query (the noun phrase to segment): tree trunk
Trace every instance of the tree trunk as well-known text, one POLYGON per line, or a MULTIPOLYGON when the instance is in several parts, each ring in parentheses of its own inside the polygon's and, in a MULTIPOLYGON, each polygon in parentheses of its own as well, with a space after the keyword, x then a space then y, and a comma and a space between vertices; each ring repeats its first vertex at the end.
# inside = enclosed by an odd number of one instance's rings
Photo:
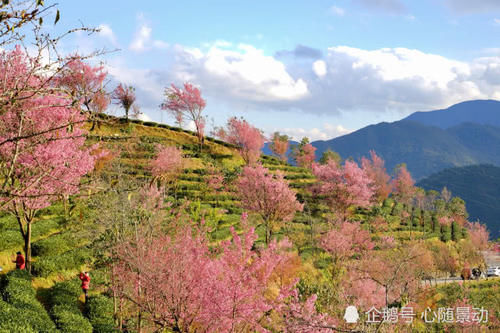
POLYGON ((24 236, 25 246, 24 244, 25 258, 26 270, 31 273, 31 221, 27 221, 26 224, 26 232, 24 236))
POLYGON ((121 296, 120 295, 119 306, 119 330, 122 331, 123 327, 123 300, 121 296))
POLYGON ((140 333, 142 332, 142 311, 140 310, 139 309, 138 314, 137 332, 140 333))
POLYGON ((266 245, 270 245, 268 244, 270 243, 272 234, 271 225, 270 226, 271 222, 269 221, 265 221, 265 230, 266 238, 265 236, 266 245))

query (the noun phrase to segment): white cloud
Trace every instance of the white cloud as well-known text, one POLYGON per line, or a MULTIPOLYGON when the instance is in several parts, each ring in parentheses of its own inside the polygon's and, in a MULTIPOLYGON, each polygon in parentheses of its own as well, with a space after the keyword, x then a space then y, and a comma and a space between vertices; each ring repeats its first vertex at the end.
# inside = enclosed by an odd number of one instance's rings
POLYGON ((496 18, 494 18, 493 21, 494 25, 500 26, 500 19, 496 18))
POLYGON ((241 101, 256 102, 271 102, 292 101, 300 99, 308 95, 308 88, 306 82, 301 78, 294 79, 287 71, 285 64, 271 56, 265 55, 263 51, 247 44, 240 44, 232 49, 215 45, 206 50, 185 48, 178 46, 176 57, 183 60, 177 63, 175 75, 179 78, 196 81, 204 88, 213 91, 216 95, 225 94, 227 97, 241 101))
POLYGON ((304 137, 309 137, 310 141, 323 140, 327 140, 343 135, 353 132, 345 128, 341 125, 333 125, 328 123, 324 123, 322 128, 308 128, 310 129, 302 128, 286 128, 276 129, 272 132, 278 131, 291 137, 296 141, 300 141, 304 137))
POLYGON ((169 44, 163 41, 159 40, 154 40, 152 37, 152 29, 149 22, 145 21, 144 17, 141 13, 138 17, 139 24, 138 28, 135 33, 132 41, 129 46, 130 50, 138 52, 142 52, 147 51, 154 48, 159 49, 167 49, 169 46, 169 44))
POLYGON ((146 121, 152 121, 152 119, 145 113, 141 113, 138 117, 139 120, 146 121))
MULTIPOLYGON (((405 114, 420 110, 428 110, 445 107, 464 100, 482 98, 500 98, 500 57, 494 55, 480 58, 467 62, 450 59, 442 56, 404 48, 388 48, 368 50, 344 46, 332 47, 321 53, 321 59, 307 57, 271 56, 251 45, 219 41, 197 48, 175 45, 162 52, 164 67, 145 70, 132 68, 125 63, 108 65, 108 71, 117 81, 135 85, 141 107, 157 109, 163 98, 163 88, 171 83, 180 84, 186 80, 199 85, 210 107, 222 105, 238 114, 243 114, 252 110, 293 111, 319 115, 364 112, 381 113, 388 112, 405 114)), ((290 128, 288 133, 300 136, 301 130, 307 135, 315 138, 330 137, 342 132, 341 128, 330 129, 320 128, 314 129, 290 128)))
POLYGON ((313 70, 315 74, 319 77, 322 77, 326 75, 327 73, 326 63, 322 60, 318 60, 313 63, 313 70))
POLYGON ((117 47, 118 45, 117 39, 111 27, 107 24, 102 24, 98 26, 99 31, 98 35, 110 41, 113 46, 117 47))
POLYGON ((136 33, 134 38, 129 47, 132 50, 140 52, 145 50, 146 49, 146 45, 150 43, 152 29, 146 24, 142 24, 136 33))
POLYGON ((344 16, 345 14, 345 10, 342 8, 335 6, 331 6, 329 10, 331 14, 338 16, 344 16))
MULTIPOLYGON (((314 110, 318 113, 329 113, 354 111, 358 110, 383 112, 389 110, 399 110, 405 112, 444 106, 468 99, 487 97, 493 95, 482 81, 485 68, 485 64, 479 64, 477 59, 471 63, 463 62, 450 59, 441 56, 404 48, 387 48, 375 50, 366 50, 344 46, 330 47, 324 59, 328 73, 319 80, 306 77, 311 97, 300 101, 297 106, 304 110, 314 110)), ((490 59, 485 63, 496 62, 496 60, 490 59)))

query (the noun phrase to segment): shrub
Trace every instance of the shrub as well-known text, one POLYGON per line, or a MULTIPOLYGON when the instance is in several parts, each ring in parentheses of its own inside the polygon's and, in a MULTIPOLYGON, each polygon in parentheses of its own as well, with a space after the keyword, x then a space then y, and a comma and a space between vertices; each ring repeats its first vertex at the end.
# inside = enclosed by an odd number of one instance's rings
POLYGON ((91 252, 88 248, 82 247, 66 252, 61 255, 57 255, 42 257, 32 264, 32 273, 36 276, 46 277, 53 273, 60 271, 78 268, 84 264, 88 264, 92 261, 92 257, 91 252))
POLYGON ((32 244, 32 256, 49 256, 58 255, 71 250, 74 246, 75 241, 73 237, 73 233, 67 232, 69 233, 60 233, 44 239, 37 241, 32 244))
POLYGON ((15 270, 6 275, 2 279, 2 294, 4 301, 0 301, 0 330, 15 332, 51 332, 55 331, 55 326, 42 305, 36 298, 36 293, 31 284, 30 274, 25 271, 15 270))
POLYGON ((93 331, 92 325, 90 323, 81 313, 73 311, 72 307, 69 307, 65 305, 57 305, 52 308, 51 313, 53 319, 57 326, 62 332, 75 333, 92 333, 93 331))
POLYGON ((73 332, 92 333, 92 326, 88 320, 84 317, 79 308, 77 301, 82 292, 79 285, 79 281, 75 279, 57 283, 51 288, 49 297, 50 313, 58 329, 59 329, 63 332, 73 332))
MULTIPOLYGON (((19 227, 16 222, 13 218, 5 221, 2 225, 2 229, 0 233, 0 249, 4 250, 9 249, 16 248, 20 248, 24 245, 22 237, 19 231, 19 227)), ((62 219, 47 219, 36 222, 34 229, 33 227, 32 238, 34 239, 48 234, 59 227, 59 223, 62 219)))
POLYGON ((93 328, 95 333, 101 333, 116 332, 116 329, 114 328, 113 309, 113 304, 111 299, 102 295, 90 296, 86 305, 86 313, 93 328))
POLYGON ((141 123, 145 126, 152 127, 157 127, 158 125, 158 123, 150 121, 144 121, 141 123))
POLYGON ((0 333, 20 332, 33 333, 38 332, 25 320, 23 320, 23 313, 20 314, 20 309, 16 308, 0 299, 0 333))

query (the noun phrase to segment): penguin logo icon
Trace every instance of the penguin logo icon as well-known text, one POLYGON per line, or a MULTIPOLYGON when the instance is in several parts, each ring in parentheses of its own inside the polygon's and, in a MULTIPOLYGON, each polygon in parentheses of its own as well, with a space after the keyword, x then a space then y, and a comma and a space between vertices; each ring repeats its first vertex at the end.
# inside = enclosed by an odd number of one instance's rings
POLYGON ((347 307, 344 316, 344 320, 348 323, 356 323, 359 319, 359 315, 356 307, 351 305, 347 307))

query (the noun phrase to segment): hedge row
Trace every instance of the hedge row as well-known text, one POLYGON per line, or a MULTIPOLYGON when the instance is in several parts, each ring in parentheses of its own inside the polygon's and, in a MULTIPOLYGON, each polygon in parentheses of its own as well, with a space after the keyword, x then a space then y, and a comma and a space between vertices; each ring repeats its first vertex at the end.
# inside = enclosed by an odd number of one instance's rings
POLYGON ((1 286, 2 300, 0 300, 0 331, 9 332, 54 332, 56 328, 43 306, 36 298, 36 292, 31 283, 31 276, 24 270, 15 270, 2 277, 1 286))
POLYGON ((118 332, 115 328, 113 316, 113 304, 111 299, 103 295, 90 296, 86 305, 86 314, 92 326, 95 333, 105 333, 118 332))
MULTIPOLYGON (((19 249, 24 246, 23 239, 19 231, 19 227, 12 217, 12 221, 6 221, 0 229, 0 251, 8 249, 12 249, 18 247, 19 249)), ((35 239, 48 234, 59 228, 59 224, 60 218, 56 219, 50 219, 42 220, 38 221, 33 229, 32 234, 32 238, 35 239)))
POLYGON ((60 255, 45 256, 41 257, 35 262, 33 262, 32 267, 32 273, 36 276, 46 277, 53 273, 58 272, 64 270, 76 269, 85 264, 91 263, 92 259, 92 254, 90 250, 86 247, 82 247, 64 253, 60 255))
POLYGON ((93 329, 88 319, 84 317, 79 308, 77 303, 78 299, 82 293, 78 280, 75 279, 57 283, 50 290, 49 298, 50 314, 56 324, 57 328, 63 332, 86 333, 92 333, 93 329))
POLYGON ((69 232, 59 233, 43 239, 37 241, 32 244, 32 256, 50 256, 59 255, 71 250, 81 241, 76 238, 74 232, 69 232))
POLYGON ((307 179, 313 179, 315 178, 314 175, 313 175, 309 173, 291 173, 285 175, 284 178, 288 180, 307 179))

